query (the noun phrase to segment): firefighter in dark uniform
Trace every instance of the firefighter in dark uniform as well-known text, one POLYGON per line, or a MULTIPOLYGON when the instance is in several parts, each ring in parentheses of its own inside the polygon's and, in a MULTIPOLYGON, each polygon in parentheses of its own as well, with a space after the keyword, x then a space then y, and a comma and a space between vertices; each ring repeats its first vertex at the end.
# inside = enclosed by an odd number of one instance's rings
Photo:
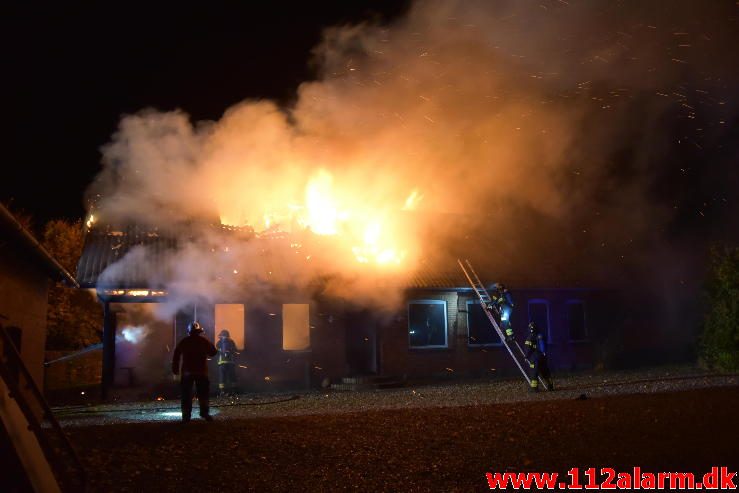
POLYGON ((497 307, 498 312, 500 316, 501 325, 501 329, 504 333, 507 342, 512 342, 514 339, 510 318, 514 305, 512 297, 505 285, 501 283, 495 283, 494 288, 497 292, 492 298, 497 307))
POLYGON ((237 349, 234 341, 230 338, 230 334, 228 330, 224 329, 219 334, 219 339, 215 346, 218 351, 218 364, 220 380, 219 383, 219 395, 223 396, 233 393, 236 381, 235 362, 235 357, 237 353, 237 349))
POLYGON ((193 322, 188 325, 188 336, 182 339, 175 347, 172 364, 172 372, 176 375, 181 374, 181 399, 182 421, 186 423, 190 421, 192 408, 192 388, 194 382, 200 408, 200 416, 207 421, 212 421, 209 411, 209 385, 207 362, 207 358, 217 355, 216 347, 208 340, 201 336, 204 328, 197 322, 193 322))
POLYGON ((538 378, 540 375, 546 383, 549 390, 553 390, 554 388, 547 362, 547 351, 545 337, 538 331, 534 322, 529 322, 529 335, 525 342, 526 349, 525 353, 525 357, 529 362, 530 370, 530 390, 534 392, 538 391, 538 378))

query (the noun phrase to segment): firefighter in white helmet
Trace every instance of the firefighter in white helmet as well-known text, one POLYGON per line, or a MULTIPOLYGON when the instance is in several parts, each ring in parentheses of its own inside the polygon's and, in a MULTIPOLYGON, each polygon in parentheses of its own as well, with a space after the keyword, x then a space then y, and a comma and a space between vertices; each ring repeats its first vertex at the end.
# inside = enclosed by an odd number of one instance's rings
POLYGON ((207 421, 212 421, 209 411, 209 383, 207 364, 207 358, 217 355, 217 350, 209 340, 201 336, 204 331, 201 325, 197 322, 193 322, 188 325, 188 336, 182 339, 175 347, 172 364, 172 372, 176 375, 181 374, 181 397, 182 419, 185 423, 190 422, 192 407, 192 388, 194 382, 200 407, 200 416, 207 421), (180 359, 182 363, 180 368, 180 359))

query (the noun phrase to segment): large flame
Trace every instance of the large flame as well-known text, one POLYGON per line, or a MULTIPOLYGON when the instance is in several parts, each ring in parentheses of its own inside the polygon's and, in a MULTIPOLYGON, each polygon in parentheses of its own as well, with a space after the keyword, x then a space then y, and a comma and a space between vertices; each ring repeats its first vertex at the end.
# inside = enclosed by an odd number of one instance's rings
POLYGON ((231 226, 250 226, 258 233, 281 231, 292 232, 298 230, 309 231, 317 235, 335 238, 340 244, 348 249, 359 263, 389 266, 401 264, 408 254, 409 246, 403 235, 399 233, 398 212, 415 210, 423 197, 417 189, 411 190, 407 196, 395 203, 371 203, 354 198, 363 195, 355 190, 343 189, 337 190, 333 175, 325 169, 318 169, 304 184, 302 201, 291 197, 283 197, 281 201, 284 206, 262 211, 256 216, 262 218, 261 223, 252 224, 242 218, 255 216, 239 209, 238 204, 221 204, 221 223, 231 226))

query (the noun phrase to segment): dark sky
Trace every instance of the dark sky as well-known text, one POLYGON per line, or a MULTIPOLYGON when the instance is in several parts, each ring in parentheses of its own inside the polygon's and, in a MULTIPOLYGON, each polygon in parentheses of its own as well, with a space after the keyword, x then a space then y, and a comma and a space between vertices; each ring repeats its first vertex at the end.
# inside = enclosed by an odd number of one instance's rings
POLYGON ((392 0, 338 0, 314 2, 226 2, 215 6, 210 2, 161 4, 152 2, 138 4, 101 2, 78 8, 66 2, 41 6, 2 7, 3 78, 5 95, 4 116, 10 128, 2 163, 1 200, 34 216, 36 224, 54 217, 80 218, 84 213, 83 192, 99 169, 99 147, 109 140, 121 116, 150 106, 161 110, 183 109, 196 120, 219 118, 227 107, 246 98, 270 98, 289 104, 299 83, 316 76, 310 64, 310 51, 319 41, 324 27, 370 19, 385 20, 401 14, 407 7, 407 2, 392 0))
MULTIPOLYGON (((289 105, 298 85, 316 75, 310 63, 310 54, 325 27, 370 19, 389 20, 402 15, 409 2, 390 0, 337 0, 333 1, 200 3, 192 6, 183 2, 164 5, 102 2, 82 8, 69 5, 2 7, 0 25, 3 47, 4 116, 11 133, 5 135, 0 200, 33 215, 37 224, 54 217, 78 218, 84 214, 83 193, 101 167, 99 147, 109 141, 121 115, 152 107, 162 110, 182 109, 196 120, 219 118, 226 108, 246 98, 270 98, 289 105)), ((666 204, 680 207, 672 226, 688 235, 706 235, 710 229, 722 236, 736 224, 737 160, 739 153, 739 117, 731 111, 723 117, 727 129, 708 148, 683 138, 658 169, 654 194, 666 204)), ((725 88, 738 80, 737 50, 729 45, 739 39, 736 32, 738 6, 725 1, 716 33, 710 33, 725 49, 716 61, 734 80, 720 82, 725 88)), ((736 109, 736 92, 721 95, 736 109)), ((673 142, 687 133, 675 126, 673 142)), ((639 3, 617 2, 623 8, 632 8, 639 3)))

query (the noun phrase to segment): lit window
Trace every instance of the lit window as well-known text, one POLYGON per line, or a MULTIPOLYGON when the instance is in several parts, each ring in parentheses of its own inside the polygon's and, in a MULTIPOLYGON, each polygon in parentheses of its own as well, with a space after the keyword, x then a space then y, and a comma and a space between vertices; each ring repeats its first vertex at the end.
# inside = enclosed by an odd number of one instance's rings
POLYGON ((238 349, 243 349, 245 345, 245 329, 244 304, 215 304, 215 329, 214 333, 215 341, 218 341, 220 332, 224 329, 228 331, 235 344, 238 349))
POLYGON ((534 322, 539 332, 547 337, 547 341, 551 342, 549 318, 549 304, 546 300, 542 300, 530 300, 528 306, 529 322, 534 322))
POLYGON ((283 350, 306 350, 310 349, 310 335, 309 308, 309 304, 284 304, 282 312, 283 320, 283 350))
POLYGON ((588 336, 585 321, 585 315, 584 302, 577 300, 567 301, 567 315, 569 339, 571 341, 579 341, 586 340, 588 336))
POLYGON ((409 346, 413 348, 424 348, 447 347, 447 315, 446 302, 439 300, 421 300, 419 301, 413 301, 408 304, 409 340, 409 346))
POLYGON ((468 337, 468 345, 473 346, 502 345, 501 341, 488 317, 482 307, 479 301, 467 301, 467 315, 468 337))

